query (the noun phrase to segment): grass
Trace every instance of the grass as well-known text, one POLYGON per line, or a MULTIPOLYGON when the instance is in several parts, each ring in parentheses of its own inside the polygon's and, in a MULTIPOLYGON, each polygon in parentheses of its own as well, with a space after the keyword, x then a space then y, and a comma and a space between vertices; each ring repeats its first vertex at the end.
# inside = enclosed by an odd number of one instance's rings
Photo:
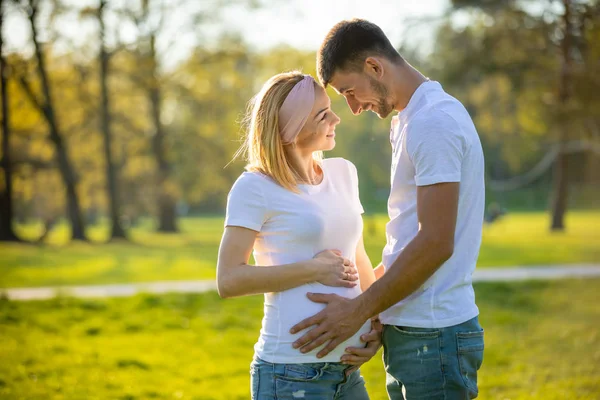
MULTIPOLYGON (((221 301, 214 292, 200 295, 141 296, 99 300, 56 299, 49 301, 19 303, 0 299, 0 399, 204 399, 249 399, 249 366, 262 315, 262 298, 257 296, 221 301)), ((600 308, 597 303, 600 280, 567 280, 569 281, 476 284, 476 290, 481 322, 486 332, 486 354, 480 377, 480 398, 509 400, 600 399, 600 308)), ((372 399, 385 399, 385 378, 379 356, 364 367, 363 371, 372 399)))
MULTIPOLYGON (((154 281, 159 280, 210 279, 215 278, 215 269, 218 247, 222 231, 222 217, 183 218, 180 222, 182 234, 160 234, 153 232, 149 223, 131 231, 132 242, 119 241, 106 244, 96 243, 65 243, 69 232, 64 225, 57 228, 50 235, 46 244, 40 245, 0 243, 0 287, 22 287, 154 281)), ((484 227, 483 240, 478 263, 478 267, 600 262, 600 212, 569 212, 566 223, 567 233, 549 233, 548 228, 548 216, 544 213, 520 213, 510 214, 494 224, 484 227)), ((382 248, 385 242, 386 215, 367 216, 365 223, 365 241, 368 252, 374 265, 380 261, 382 248)), ((104 227, 95 227, 88 232, 96 242, 106 235, 104 227)), ((20 229, 21 235, 32 238, 36 237, 38 226, 27 226, 20 229)))

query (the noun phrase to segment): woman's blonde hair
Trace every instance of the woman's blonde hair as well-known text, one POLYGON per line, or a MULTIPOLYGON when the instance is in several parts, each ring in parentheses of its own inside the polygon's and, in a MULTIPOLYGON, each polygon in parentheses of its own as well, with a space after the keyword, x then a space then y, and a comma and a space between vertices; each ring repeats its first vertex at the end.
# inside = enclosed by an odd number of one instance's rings
MULTIPOLYGON (((248 104, 247 111, 243 122, 246 128, 243 143, 236 153, 233 159, 243 156, 247 162, 246 171, 258 172, 270 177, 283 187, 292 191, 298 192, 297 186, 300 180, 299 175, 292 166, 284 149, 284 145, 279 131, 279 111, 284 101, 295 85, 303 79, 304 75, 298 71, 292 71, 275 75, 267 81, 257 95, 252 98, 248 104)), ((322 152, 313 152, 313 157, 318 164, 322 159, 322 152)))

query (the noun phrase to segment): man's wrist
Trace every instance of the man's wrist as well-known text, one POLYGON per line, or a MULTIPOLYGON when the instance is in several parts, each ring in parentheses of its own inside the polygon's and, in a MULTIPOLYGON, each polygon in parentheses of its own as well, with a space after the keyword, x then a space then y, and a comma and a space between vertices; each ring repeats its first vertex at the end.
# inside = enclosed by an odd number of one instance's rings
POLYGON ((358 320, 363 321, 367 321, 373 316, 374 312, 371 310, 370 303, 367 298, 366 291, 364 293, 357 297, 351 300, 354 309, 353 314, 358 320))

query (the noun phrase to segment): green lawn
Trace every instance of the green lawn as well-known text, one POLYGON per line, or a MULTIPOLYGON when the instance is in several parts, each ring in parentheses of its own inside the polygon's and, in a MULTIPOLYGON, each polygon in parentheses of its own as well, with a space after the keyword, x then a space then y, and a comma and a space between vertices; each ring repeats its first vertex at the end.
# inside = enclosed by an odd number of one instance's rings
MULTIPOLYGON (((162 296, 140 295, 135 297, 100 300, 55 299, 50 301, 19 303, 0 299, 0 399, 248 399, 248 369, 262 314, 262 296, 222 300, 213 292, 201 295, 170 295, 162 296)), ((597 303, 600 280, 570 280, 565 281, 488 284, 476 284, 477 299, 481 312, 480 320, 486 331, 486 353, 480 379, 481 399, 537 400, 600 399, 600 308, 597 303)), ((373 399, 385 399, 385 381, 381 361, 378 357, 362 368, 373 399)))
MULTIPOLYGON (((64 226, 57 228, 50 236, 47 244, 41 246, 22 244, 0 244, 0 287, 10 287, 137 282, 160 280, 211 279, 215 277, 215 268, 218 246, 222 232, 222 217, 204 217, 181 219, 182 233, 173 235, 153 233, 149 226, 132 230, 133 242, 99 243, 66 243, 67 231, 64 226)), ((517 213, 507 215, 504 219, 484 228, 483 242, 478 265, 482 267, 545 264, 600 262, 600 212, 572 212, 567 215, 567 233, 549 233, 548 228, 548 216, 544 213, 517 213)), ((386 215, 366 217, 365 230, 365 242, 373 263, 378 264, 385 239, 386 215)), ((36 227, 29 226, 20 228, 21 234, 33 238, 36 234, 36 227)), ((92 228, 89 235, 98 241, 105 233, 102 228, 92 228)))

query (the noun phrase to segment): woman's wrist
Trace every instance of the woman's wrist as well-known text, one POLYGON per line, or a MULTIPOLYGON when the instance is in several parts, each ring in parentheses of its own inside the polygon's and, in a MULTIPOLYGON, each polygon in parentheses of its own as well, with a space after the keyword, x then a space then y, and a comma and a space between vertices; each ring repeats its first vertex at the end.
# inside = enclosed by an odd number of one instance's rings
POLYGON ((303 267, 306 272, 307 278, 307 282, 317 282, 322 278, 323 270, 322 268, 319 268, 317 261, 314 259, 310 259, 303 263, 303 267))

